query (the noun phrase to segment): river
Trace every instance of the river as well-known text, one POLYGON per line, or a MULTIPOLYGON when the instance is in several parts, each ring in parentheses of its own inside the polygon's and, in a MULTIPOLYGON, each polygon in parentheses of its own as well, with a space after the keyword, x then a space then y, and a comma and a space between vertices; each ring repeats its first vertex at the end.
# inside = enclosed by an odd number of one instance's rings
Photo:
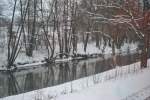
MULTIPOLYGON (((112 65, 113 61, 111 55, 110 57, 106 57, 102 58, 102 57, 88 59, 86 60, 78 60, 61 63, 48 65, 47 64, 43 65, 39 65, 36 69, 35 66, 33 69, 25 70, 20 70, 13 72, 0 72, 0 98, 12 95, 14 95, 27 92, 34 90, 50 87, 74 80, 92 75, 99 73, 115 68, 113 64, 112 65)), ((139 61, 140 55, 137 53, 129 53, 127 54, 118 54, 116 58, 117 58, 116 61, 117 66, 122 66, 126 65, 139 61)))

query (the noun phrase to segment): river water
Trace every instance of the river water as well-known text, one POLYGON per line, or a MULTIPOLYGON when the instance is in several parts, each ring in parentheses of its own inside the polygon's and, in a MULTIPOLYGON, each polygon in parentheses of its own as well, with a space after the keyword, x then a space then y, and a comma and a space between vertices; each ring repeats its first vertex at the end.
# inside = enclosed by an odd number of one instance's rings
MULTIPOLYGON (((101 58, 101 57, 84 60, 79 60, 61 63, 57 64, 45 65, 41 65, 37 66, 37 68, 26 70, 22 70, 14 72, 0 72, 0 98, 12 95, 20 94, 21 93, 28 92, 34 90, 57 85, 84 77, 92 75, 106 71, 114 68, 112 57, 110 56, 111 57, 101 58)), ((140 57, 138 53, 131 53, 133 54, 127 53, 129 54, 121 54, 117 55, 116 60, 117 67, 118 66, 122 66, 126 65, 139 61, 139 59, 140 57)))

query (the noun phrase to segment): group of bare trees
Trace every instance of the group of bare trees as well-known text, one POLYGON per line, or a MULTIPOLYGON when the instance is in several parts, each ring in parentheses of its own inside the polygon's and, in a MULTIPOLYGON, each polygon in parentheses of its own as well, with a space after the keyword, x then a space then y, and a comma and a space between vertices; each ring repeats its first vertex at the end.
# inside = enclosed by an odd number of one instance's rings
POLYGON ((45 45, 46 49, 48 53, 48 59, 54 58, 55 54, 56 44, 59 48, 59 57, 61 58, 65 55, 69 55, 72 51, 73 55, 77 53, 77 44, 80 39, 82 39, 84 46, 84 50, 86 53, 87 43, 91 37, 96 43, 96 45, 99 49, 102 43, 104 45, 102 49, 103 52, 107 44, 112 47, 112 53, 114 57, 114 63, 115 61, 115 49, 121 47, 125 40, 132 41, 135 39, 135 41, 142 39, 144 43, 144 46, 142 60, 142 66, 146 66, 146 61, 148 56, 149 38, 150 37, 148 31, 147 32, 149 26, 150 18, 149 4, 148 0, 14 0, 14 4, 11 22, 8 31, 8 63, 7 68, 11 67, 15 61, 21 49, 25 49, 26 55, 32 58, 33 52, 38 45, 45 45), (141 26, 141 22, 144 22, 144 25, 141 26), (38 38, 39 36, 43 37, 42 39, 38 38), (17 15, 19 11, 19 15, 15 16, 17 12, 17 15))
MULTIPOLYGON (((93 20, 91 21, 92 25, 90 27, 94 27, 98 24, 98 28, 96 29, 92 28, 92 32, 89 27, 88 29, 86 33, 91 34, 96 33, 103 34, 103 39, 108 38, 107 42, 111 42, 112 52, 114 59, 114 64, 115 66, 116 58, 115 49, 121 45, 124 41, 127 38, 139 40, 142 40, 142 42, 144 45, 142 49, 141 58, 141 67, 145 67, 147 66, 147 62, 149 49, 149 44, 150 36, 149 38, 150 24, 149 26, 150 20, 150 1, 146 0, 82 0, 83 4, 82 12, 83 10, 88 16, 88 20, 93 20)), ((88 34, 86 39, 87 41, 88 39, 88 34)))
POLYGON ((76 52, 77 48, 76 22, 77 6, 77 1, 75 0, 52 0, 48 1, 42 0, 14 0, 13 10, 11 22, 9 27, 8 28, 8 63, 7 68, 11 67, 15 61, 21 49, 25 49, 26 55, 30 57, 34 56, 33 55, 33 52, 38 45, 45 45, 48 52, 48 59, 49 59, 53 58, 55 51, 56 43, 58 43, 59 47, 59 52, 60 52, 59 56, 62 57, 64 53, 68 55, 72 48, 73 46, 73 52, 76 52), (40 40, 38 40, 39 38, 38 39, 39 36, 44 37, 40 40), (44 44, 40 44, 41 42, 41 40, 44 44), (16 14, 20 13, 19 14, 19 15, 16 14))

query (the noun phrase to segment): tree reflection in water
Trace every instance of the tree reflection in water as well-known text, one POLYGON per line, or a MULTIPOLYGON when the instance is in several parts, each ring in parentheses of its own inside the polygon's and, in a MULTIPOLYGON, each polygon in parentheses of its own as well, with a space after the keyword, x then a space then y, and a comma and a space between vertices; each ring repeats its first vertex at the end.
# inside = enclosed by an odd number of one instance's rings
POLYGON ((30 91, 34 89, 34 82, 33 77, 33 73, 28 73, 26 76, 25 80, 24 91, 25 92, 30 91))
POLYGON ((53 80, 55 80, 54 71, 54 67, 56 67, 55 64, 53 66, 49 65, 48 67, 48 71, 46 73, 46 81, 45 86, 51 86, 55 85, 55 81, 53 80))
POLYGON ((58 82, 59 84, 61 83, 68 82, 66 81, 70 80, 70 72, 69 63, 63 63, 59 65, 59 78, 58 82))
POLYGON ((87 76, 87 66, 85 61, 84 63, 81 70, 81 76, 87 76))
MULTIPOLYGON (((52 86, 62 84, 66 82, 72 81, 83 77, 88 76, 99 73, 115 68, 112 64, 112 57, 106 59, 104 58, 96 58, 85 60, 78 60, 67 62, 54 64, 46 65, 42 65, 41 67, 37 67, 36 69, 25 70, 13 72, 2 73, 0 72, 1 75, 0 80, 0 97, 4 97, 7 96, 21 93, 43 88, 52 86)), ((122 54, 115 56, 117 57, 116 61, 117 66, 121 66, 128 65, 135 62, 139 61, 140 60, 135 58, 141 58, 138 56, 140 55, 136 53, 134 54, 122 55, 122 54)))
POLYGON ((75 80, 77 77, 77 72, 78 60, 77 60, 73 62, 72 65, 72 79, 70 80, 75 80))
POLYGON ((8 73, 8 77, 7 82, 8 80, 7 84, 8 82, 8 95, 13 95, 17 94, 21 92, 21 90, 17 81, 13 74, 14 73, 10 71, 6 72, 8 73))

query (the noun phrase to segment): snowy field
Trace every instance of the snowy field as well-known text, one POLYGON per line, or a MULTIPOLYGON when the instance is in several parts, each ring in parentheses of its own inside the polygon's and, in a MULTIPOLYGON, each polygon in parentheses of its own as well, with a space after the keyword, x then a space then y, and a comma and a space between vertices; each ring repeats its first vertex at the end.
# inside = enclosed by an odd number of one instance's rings
POLYGON ((150 96, 150 77, 149 79, 150 73, 150 61, 149 59, 148 64, 149 67, 145 69, 141 69, 140 66, 140 62, 125 66, 121 67, 118 67, 112 70, 111 70, 98 74, 84 78, 79 79, 71 82, 65 83, 61 85, 46 88, 30 92, 13 96, 2 98, 0 100, 143 100, 148 97, 150 96))

